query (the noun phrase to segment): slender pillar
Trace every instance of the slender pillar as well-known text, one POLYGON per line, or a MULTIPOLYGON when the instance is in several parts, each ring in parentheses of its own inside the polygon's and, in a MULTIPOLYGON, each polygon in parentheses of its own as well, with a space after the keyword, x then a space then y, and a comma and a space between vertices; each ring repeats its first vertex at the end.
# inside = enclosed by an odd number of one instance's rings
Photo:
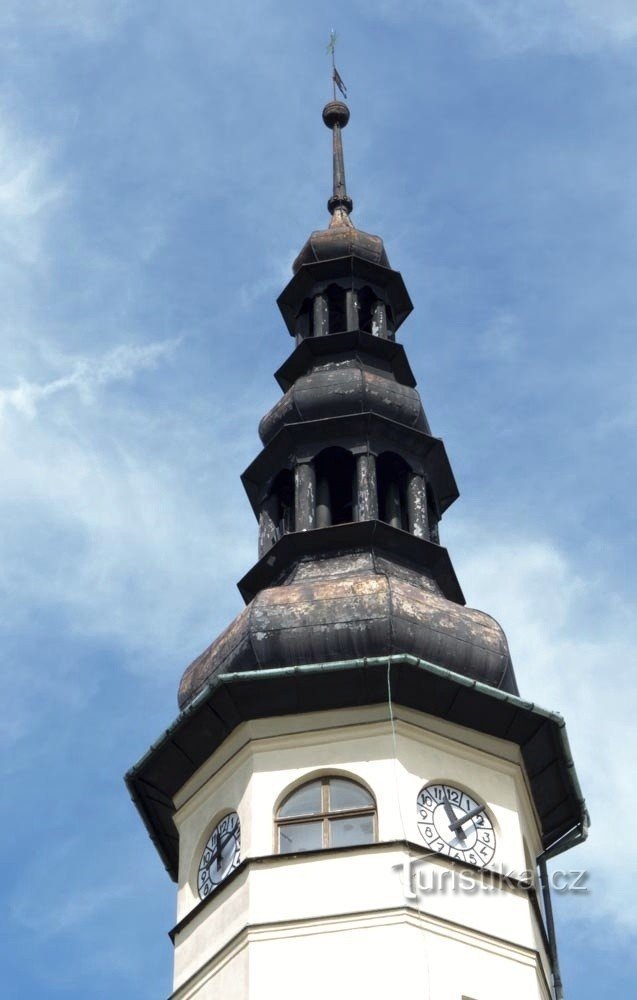
POLYGON ((329 527, 332 523, 331 508, 329 484, 325 476, 320 476, 317 481, 316 498, 316 525, 318 528, 329 527))
POLYGON ((358 478, 358 466, 356 462, 352 470, 351 483, 351 494, 352 498, 351 517, 351 522, 356 522, 360 520, 359 511, 358 478))
POLYGON ((313 463, 305 462, 297 465, 295 469, 295 530, 300 531, 310 530, 316 527, 316 479, 313 463))
POLYGON ((385 304, 377 299, 374 305, 372 311, 371 331, 373 336, 377 336, 386 339, 387 337, 387 321, 385 304))
POLYGON ((346 330, 357 330, 359 326, 358 294, 356 290, 348 290, 345 297, 346 315, 346 330))
POLYGON ((329 314, 327 298, 324 294, 319 294, 314 297, 313 304, 313 336, 322 336, 329 334, 329 314))
POLYGON ((387 485, 386 500, 386 520, 391 526, 402 529, 401 503, 399 487, 397 483, 393 481, 387 485))
POLYGON ((424 477, 420 474, 411 472, 408 477, 407 488, 407 504, 408 526, 409 531, 416 536, 422 538, 428 538, 428 522, 426 489, 424 477))
POLYGON ((357 465, 356 469, 357 475, 356 493, 357 519, 361 521, 378 519, 378 499, 376 473, 376 463, 375 456, 368 454, 358 454, 357 459, 357 465))
POLYGON ((428 523, 429 537, 432 542, 439 544, 439 539, 438 520, 435 507, 429 494, 427 497, 427 507, 428 523))
POLYGON ((259 518, 259 528, 258 551, 260 559, 273 546, 278 539, 279 533, 279 505, 277 496, 271 493, 265 500, 261 508, 259 518))

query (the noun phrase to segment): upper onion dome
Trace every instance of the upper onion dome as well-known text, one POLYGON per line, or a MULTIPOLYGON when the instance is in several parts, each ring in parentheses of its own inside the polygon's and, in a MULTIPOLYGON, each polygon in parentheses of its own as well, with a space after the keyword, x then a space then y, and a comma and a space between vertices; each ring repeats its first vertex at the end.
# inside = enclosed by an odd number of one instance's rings
POLYGON ((341 131, 348 123, 350 115, 347 105, 340 101, 330 101, 323 110, 323 121, 333 132, 333 193, 328 202, 328 209, 331 214, 331 220, 327 229, 314 231, 310 236, 293 264, 293 271, 295 275, 303 265, 331 259, 353 255, 383 266, 390 267, 382 239, 378 236, 359 231, 351 221, 350 215, 353 209, 352 199, 348 196, 346 188, 341 131))
POLYGON ((318 366, 299 378, 264 416, 259 425, 259 434, 265 445, 287 424, 365 412, 374 413, 430 434, 429 427, 419 394, 415 388, 401 384, 386 373, 373 369, 359 358, 345 358, 338 366, 331 363, 318 366))

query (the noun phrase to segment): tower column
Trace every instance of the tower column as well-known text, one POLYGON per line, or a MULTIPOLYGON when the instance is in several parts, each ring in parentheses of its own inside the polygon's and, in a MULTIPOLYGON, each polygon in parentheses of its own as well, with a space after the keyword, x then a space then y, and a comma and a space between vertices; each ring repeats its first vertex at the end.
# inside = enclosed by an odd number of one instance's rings
POLYGON ((270 493, 264 501, 260 511, 259 522, 258 552, 260 558, 268 551, 277 540, 278 533, 279 507, 278 497, 274 493, 270 493))
POLYGON ((307 531, 316 527, 316 477, 313 462, 303 462, 298 464, 295 469, 295 523, 297 531, 307 531))
POLYGON ((386 339, 387 337, 387 325, 386 308, 384 303, 380 301, 376 301, 373 307, 372 314, 371 331, 373 336, 377 336, 386 339))
POLYGON ((356 487, 357 503, 357 519, 361 521, 378 519, 378 499, 375 456, 367 453, 358 454, 356 467, 357 479, 356 487))
POLYGON ((428 525, 427 508, 426 487, 424 477, 420 474, 411 472, 408 477, 407 488, 407 511, 409 532, 423 539, 428 537, 428 525))
POLYGON ((358 295, 356 290, 347 290, 345 302, 346 310, 346 330, 354 330, 358 329, 359 325, 358 295))
POLYGON ((313 336, 322 336, 329 333, 329 314, 327 298, 324 294, 318 294, 314 297, 313 304, 313 336))
POLYGON ((429 537, 432 542, 439 544, 439 540, 438 517, 434 502, 428 490, 427 493, 427 516, 429 537))

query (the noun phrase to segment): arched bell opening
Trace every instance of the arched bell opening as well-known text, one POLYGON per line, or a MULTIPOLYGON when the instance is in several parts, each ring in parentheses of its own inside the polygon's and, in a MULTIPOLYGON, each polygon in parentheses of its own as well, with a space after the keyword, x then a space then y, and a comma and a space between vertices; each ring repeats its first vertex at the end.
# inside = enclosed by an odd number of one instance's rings
POLYGON ((285 534, 295 530, 294 504, 294 476, 292 471, 286 468, 280 471, 272 482, 270 489, 262 505, 259 520, 259 556, 263 555, 285 534))
POLYGON ((366 286, 346 288, 336 283, 332 283, 304 301, 297 316, 295 328, 297 343, 309 336, 315 337, 355 330, 359 330, 384 339, 395 340, 395 325, 391 308, 373 287, 366 286))
POLYGON ((409 525, 407 497, 407 487, 411 470, 407 463, 399 456, 390 452, 385 452, 379 456, 376 463, 378 498, 379 518, 392 526, 406 531, 410 530, 409 525))
POLYGON ((297 345, 313 334, 313 309, 314 307, 312 299, 305 299, 296 318, 295 327, 295 336, 297 345))
POLYGON ((355 489, 356 467, 354 456, 343 448, 331 447, 324 450, 317 455, 314 462, 316 478, 316 527, 321 528, 335 524, 348 523, 356 520, 355 499, 355 489))
POLYGON ((387 315, 387 306, 370 287, 363 287, 358 293, 359 330, 386 340, 388 336, 387 315))
POLYGON ((346 290, 334 284, 328 287, 324 294, 327 300, 328 316, 328 329, 330 334, 346 331, 348 328, 346 302, 346 290))

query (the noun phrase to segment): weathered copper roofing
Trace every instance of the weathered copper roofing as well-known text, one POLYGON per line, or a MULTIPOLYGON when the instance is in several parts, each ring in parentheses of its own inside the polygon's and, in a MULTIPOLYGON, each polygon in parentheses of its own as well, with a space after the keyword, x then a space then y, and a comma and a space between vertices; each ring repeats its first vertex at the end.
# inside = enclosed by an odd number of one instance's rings
POLYGON ((354 352, 344 355, 338 368, 328 361, 320 362, 307 374, 298 378, 285 394, 264 416, 259 425, 259 435, 265 445, 286 425, 328 417, 365 412, 375 413, 426 433, 430 431, 419 394, 415 388, 401 384, 373 365, 372 361, 354 352))
POLYGON ((281 389, 285 392, 293 385, 295 381, 315 368, 319 362, 339 354, 365 359, 371 354, 375 357, 377 366, 391 373, 399 384, 415 388, 416 382, 403 346, 397 342, 383 339, 362 331, 357 330, 332 334, 328 337, 309 338, 302 341, 275 373, 275 378, 281 389))
POLYGON ((507 642, 499 623, 485 613, 457 605, 443 595, 434 575, 401 563, 366 548, 298 561, 285 580, 260 591, 225 631, 186 669, 180 685, 179 702, 181 709, 191 702, 216 674, 255 669, 298 666, 306 662, 328 662, 407 653, 506 691, 517 693, 507 642))
POLYGON ((303 265, 351 255, 388 267, 389 263, 382 239, 357 229, 352 222, 350 216, 353 209, 352 199, 347 195, 341 132, 349 120, 349 109, 342 101, 331 101, 323 109, 323 121, 332 130, 333 142, 333 193, 328 202, 328 209, 331 214, 331 219, 327 229, 314 231, 309 238, 294 262, 292 271, 296 274, 303 265))

